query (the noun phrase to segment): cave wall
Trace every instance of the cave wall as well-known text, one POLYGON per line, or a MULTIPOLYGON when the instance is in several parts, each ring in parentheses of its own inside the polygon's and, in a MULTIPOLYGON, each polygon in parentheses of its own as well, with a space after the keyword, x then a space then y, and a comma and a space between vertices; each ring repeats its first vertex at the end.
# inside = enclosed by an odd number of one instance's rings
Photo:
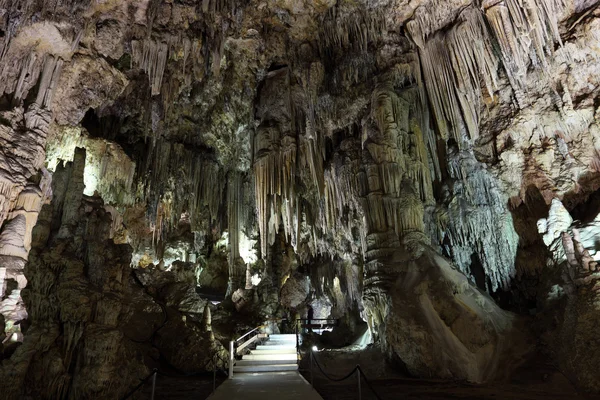
MULTIPOLYGON (((267 316, 301 313, 313 301, 330 302, 333 317, 351 309, 362 315, 389 359, 399 359, 412 375, 484 381, 502 375, 497 365, 514 365, 527 351, 519 345, 530 332, 517 334, 527 317, 502 310, 530 313, 541 307, 561 267, 535 229, 557 198, 571 211, 599 188, 599 17, 596 0, 414 1, 237 1, 233 0, 116 2, 7 0, 1 3, 0 85, 0 311, 6 321, 6 339, 21 341, 26 316, 36 324, 51 316, 39 311, 35 297, 20 296, 23 290, 52 298, 58 289, 42 279, 31 281, 25 271, 43 263, 30 255, 32 231, 44 204, 80 203, 83 195, 102 199, 107 241, 132 247, 132 254, 108 262, 125 277, 132 265, 143 288, 180 312, 201 313, 195 289, 227 293, 237 313, 267 316), (65 178, 61 161, 77 163, 82 177, 76 188, 55 192, 49 183, 65 178), (87 157, 81 162, 74 148, 85 148, 87 157), (349 293, 336 295, 335 280, 349 293)), ((73 208, 64 215, 56 239, 78 236, 66 227, 84 217, 73 208)), ((57 389, 57 397, 80 394, 75 378, 57 389)), ((104 265, 90 266, 89 279, 106 279, 104 265)), ((568 320, 569 329, 579 329, 580 319, 568 320)), ((583 379, 580 386, 594 390, 594 383, 583 379)), ((132 376, 143 372, 141 360, 132 376)), ((548 339, 553 349, 562 342, 548 339)), ((543 314, 536 323, 545 327, 543 314)))

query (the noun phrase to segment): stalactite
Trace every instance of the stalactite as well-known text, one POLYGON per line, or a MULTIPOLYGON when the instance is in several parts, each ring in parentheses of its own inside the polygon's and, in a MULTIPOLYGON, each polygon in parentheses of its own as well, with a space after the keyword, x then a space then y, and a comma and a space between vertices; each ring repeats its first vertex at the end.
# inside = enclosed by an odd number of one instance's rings
POLYGON ((39 84, 38 94, 35 102, 41 106, 48 107, 51 107, 54 92, 62 71, 63 60, 49 55, 46 60, 39 84))
POLYGON ((499 288, 507 289, 515 273, 515 260, 519 238, 514 229, 511 215, 507 208, 508 199, 501 193, 494 179, 478 162, 471 151, 464 150, 459 152, 450 151, 448 169, 451 177, 457 180, 454 186, 455 198, 448 208, 448 213, 440 225, 451 244, 453 257, 458 268, 467 276, 471 276, 472 255, 476 253, 489 281, 488 291, 495 291, 499 288))
POLYGON ((523 107, 525 103, 524 83, 529 63, 538 68, 545 69, 548 65, 547 56, 552 54, 554 50, 554 42, 562 44, 558 27, 557 17, 565 6, 563 0, 528 0, 524 1, 510 0, 505 0, 499 3, 486 7, 485 13, 490 26, 500 46, 504 66, 520 106, 523 107))
POLYGON ((159 232, 169 232, 178 222, 183 212, 189 211, 192 229, 197 229, 202 222, 207 222, 200 216, 207 215, 209 224, 219 223, 220 209, 225 188, 225 180, 220 165, 205 154, 187 148, 182 144, 174 143, 160 139, 149 151, 148 158, 147 171, 138 171, 138 176, 143 177, 145 195, 150 207, 151 213, 150 218, 154 223, 159 232))
POLYGON ((169 47, 167 43, 159 42, 150 39, 146 39, 142 41, 132 40, 132 64, 145 71, 148 75, 152 96, 160 94, 163 81, 163 78, 169 53, 169 47))
MULTIPOLYGON (((472 7, 462 12, 459 22, 447 32, 437 34, 424 43, 420 50, 425 81, 438 127, 443 138, 447 140, 451 135, 460 145, 463 141, 462 134, 463 124, 472 141, 479 136, 479 126, 481 102, 481 94, 480 79, 484 82, 488 95, 493 96, 498 78, 496 73, 498 62, 494 54, 490 37, 481 12, 472 7)), ((413 37, 418 34, 413 31, 413 37)))
POLYGON ((297 229, 298 217, 295 213, 296 197, 295 186, 297 150, 294 137, 286 136, 282 141, 281 148, 273 151, 255 161, 254 165, 256 206, 261 240, 261 248, 262 256, 266 257, 268 245, 273 245, 282 217, 285 224, 285 229, 295 247, 297 243, 296 233, 297 229))
POLYGON ((45 64, 42 60, 40 63, 40 56, 32 51, 27 58, 21 69, 21 73, 15 89, 14 90, 14 95, 16 100, 20 100, 25 97, 29 88, 33 82, 37 81, 40 74, 41 65, 45 64))
POLYGON ((385 16, 381 11, 369 10, 360 10, 350 13, 343 13, 336 7, 332 7, 325 16, 321 22, 318 42, 320 54, 324 57, 330 57, 340 51, 351 49, 358 52, 366 53, 368 49, 369 44, 380 39, 386 29, 385 22, 385 16))
POLYGON ((236 261, 240 254, 239 249, 239 239, 242 226, 243 191, 243 180, 241 174, 236 171, 229 173, 228 181, 227 198, 228 220, 229 243, 230 249, 229 272, 230 276, 234 276, 237 271, 233 270, 236 261))
MULTIPOLYGON (((294 114, 304 114, 305 118, 305 132, 298 132, 301 136, 300 157, 304 165, 308 167, 311 173, 312 181, 320 196, 323 196, 324 186, 323 174, 324 148, 324 136, 317 126, 317 111, 318 87, 324 76, 323 66, 319 63, 313 63, 307 72, 307 76, 303 83, 303 89, 305 100, 306 112, 301 112, 292 104, 290 108, 294 114)), ((326 116, 320 115, 324 120, 326 116)), ((299 129, 298 124, 295 128, 299 129)))

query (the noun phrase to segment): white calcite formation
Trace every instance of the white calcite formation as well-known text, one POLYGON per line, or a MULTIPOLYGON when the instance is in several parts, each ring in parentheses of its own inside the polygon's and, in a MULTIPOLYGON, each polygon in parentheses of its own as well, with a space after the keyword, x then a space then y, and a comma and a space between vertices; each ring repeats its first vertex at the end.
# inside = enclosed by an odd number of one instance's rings
POLYGON ((321 316, 339 318, 348 340, 363 315, 372 335, 388 359, 399 361, 412 375, 482 382, 502 377, 534 347, 524 344, 556 317, 561 324, 540 338, 560 366, 582 388, 593 390, 597 352, 580 350, 577 337, 591 338, 597 264, 595 204, 600 182, 600 9, 596 0, 436 0, 278 1, 204 0, 200 2, 160 1, 0 1, 0 309, 8 335, 25 341, 0 370, 0 378, 13 365, 19 372, 6 381, 14 398, 115 398, 153 365, 142 359, 147 346, 157 346, 164 359, 187 372, 210 368, 205 350, 222 353, 219 343, 255 320, 276 316, 295 318, 313 304, 321 316), (108 385, 122 352, 129 357, 118 385, 108 385), (211 309, 204 296, 226 297, 222 308, 211 309), (182 331, 188 351, 172 338, 182 331), (500 304, 516 312, 540 314, 530 318, 500 308, 500 304), (539 330, 522 329, 526 317, 539 330), (210 329, 208 313, 218 324, 210 329))

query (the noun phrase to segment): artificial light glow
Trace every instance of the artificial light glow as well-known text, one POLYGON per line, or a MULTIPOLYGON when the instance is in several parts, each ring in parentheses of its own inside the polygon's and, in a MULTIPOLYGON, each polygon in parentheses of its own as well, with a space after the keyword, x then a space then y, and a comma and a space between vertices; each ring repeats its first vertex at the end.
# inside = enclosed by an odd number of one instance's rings
POLYGON ((260 283, 262 279, 259 275, 260 274, 254 274, 250 279, 253 286, 258 286, 260 283))
POLYGON ((313 346, 312 349, 312 351, 318 351, 318 350, 317 346, 313 346))
POLYGON ((335 290, 339 290, 340 288, 340 281, 338 277, 336 276, 335 276, 333 281, 334 289, 335 290))
POLYGON ((258 256, 257 251, 255 248, 257 240, 253 240, 247 236, 244 232, 239 232, 239 252, 240 256, 246 264, 252 264, 258 261, 258 256))

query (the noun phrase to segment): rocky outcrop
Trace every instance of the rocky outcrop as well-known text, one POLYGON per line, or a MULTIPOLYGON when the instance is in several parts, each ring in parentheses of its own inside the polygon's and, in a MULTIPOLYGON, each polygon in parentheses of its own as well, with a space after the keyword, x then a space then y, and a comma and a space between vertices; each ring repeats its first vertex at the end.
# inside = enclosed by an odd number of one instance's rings
MULTIPOLYGON (((204 308, 188 310, 181 300, 165 303, 154 299, 131 276, 131 247, 126 244, 115 244, 111 238, 112 216, 105 208, 101 198, 83 196, 83 174, 85 163, 85 151, 78 148, 72 162, 57 168, 53 182, 53 201, 42 209, 40 220, 34 231, 34 244, 25 272, 29 284, 23 293, 31 325, 23 344, 0 370, 4 382, 11 382, 5 389, 6 398, 19 398, 23 395, 49 399, 76 398, 119 398, 149 372, 150 366, 157 363, 159 354, 170 355, 172 341, 165 343, 163 338, 170 337, 170 329, 176 329, 178 337, 200 347, 198 353, 224 352, 223 347, 210 335, 203 341, 199 341, 202 324, 191 321, 186 325, 179 310, 202 313, 204 308)), ((197 371, 213 369, 208 363, 192 363, 181 369, 197 371)), ((205 323, 203 332, 211 327, 205 323)), ((183 366, 172 361, 177 368, 183 366)))
POLYGON ((83 198, 83 173, 86 152, 78 151, 72 164, 58 169, 54 176, 53 187, 54 200, 42 210, 39 223, 34 232, 34 244, 25 273, 29 282, 23 296, 28 309, 31 326, 27 339, 11 358, 11 365, 4 364, 2 368, 3 380, 12 382, 10 391, 5 391, 7 398, 17 398, 24 393, 43 398, 86 398, 106 396, 108 388, 113 387, 115 380, 119 380, 119 393, 125 393, 128 387, 149 371, 142 361, 149 348, 126 337, 121 327, 130 324, 133 308, 146 309, 148 319, 159 322, 162 311, 148 298, 144 299, 134 295, 129 280, 129 245, 114 245, 109 239, 110 215, 104 209, 101 198, 83 198), (128 366, 121 374, 116 373, 122 363, 128 366))
MULTIPOLYGON (((470 1, 466 0, 313 1, 89 2, 76 0, 58 2, 0 1, 0 312, 7 318, 6 334, 20 338, 22 322, 29 314, 32 326, 25 341, 12 357, 34 392, 48 386, 56 397, 97 396, 111 372, 116 352, 147 358, 153 343, 175 367, 204 369, 210 362, 199 349, 220 347, 200 325, 207 303, 201 291, 227 295, 225 311, 254 317, 301 313, 318 298, 320 312, 343 319, 348 329, 362 314, 387 355, 415 375, 484 381, 503 375, 497 365, 510 366, 522 357, 517 334, 523 319, 498 307, 485 293, 515 311, 536 312, 535 300, 549 293, 569 293, 560 304, 570 310, 551 341, 578 350, 572 336, 589 337, 583 316, 593 319, 595 256, 584 227, 555 216, 582 206, 585 197, 600 187, 598 110, 599 8, 595 0, 470 1), (557 281, 556 262, 584 272, 585 278, 569 272, 570 283, 557 281), (53 365, 45 382, 31 378, 38 363, 53 365), (179 331, 194 351, 184 352, 169 338, 179 331), (54 174, 53 206, 42 209, 51 192, 45 167, 54 174), (96 362, 85 357, 106 346, 106 358, 96 362), (28 281, 22 272, 33 240, 28 281), (85 168, 80 154, 73 157, 75 146, 87 149, 85 168), (565 260, 546 262, 551 253, 564 255, 565 260), (74 161, 66 170, 59 160, 74 161), (145 304, 152 317, 143 319, 145 304)), ((124 388, 146 369, 133 361, 119 388, 124 388)), ((566 371, 578 363, 570 353, 555 352, 566 371)), ((581 374, 581 387, 594 388, 586 374, 581 374)), ((581 365, 593 365, 593 352, 587 352, 581 365)))
POLYGON ((378 330, 388 351, 413 376, 428 376, 482 382, 507 376, 508 372, 520 363, 531 350, 528 343, 530 335, 525 327, 525 321, 515 315, 503 310, 488 296, 473 286, 461 272, 455 269, 444 259, 426 246, 415 255, 414 243, 408 248, 400 249, 387 260, 387 265, 393 265, 398 277, 388 292, 389 304, 379 303, 377 309, 387 316, 378 330))
POLYGON ((598 391, 600 387, 595 379, 596 351, 600 343, 593 333, 593 327, 598 321, 598 293, 600 274, 598 273, 597 240, 599 225, 598 217, 588 223, 574 222, 572 217, 559 200, 554 199, 547 218, 540 220, 538 226, 545 243, 553 256, 553 261, 549 266, 544 288, 539 300, 541 308, 539 317, 540 325, 544 331, 543 338, 548 345, 548 349, 573 382, 588 391, 598 391))

